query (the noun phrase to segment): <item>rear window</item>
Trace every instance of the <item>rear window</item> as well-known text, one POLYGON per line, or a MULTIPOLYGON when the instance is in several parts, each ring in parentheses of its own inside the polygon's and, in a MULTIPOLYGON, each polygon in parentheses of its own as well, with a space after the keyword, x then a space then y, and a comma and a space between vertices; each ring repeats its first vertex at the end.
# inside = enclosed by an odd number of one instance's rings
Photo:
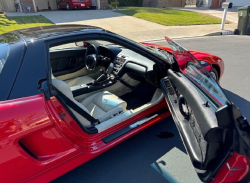
POLYGON ((25 45, 22 39, 17 35, 11 33, 7 33, 7 34, 0 35, 0 86, 4 86, 6 87, 1 87, 0 97, 0 101, 1 100, 7 99, 9 93, 16 76, 17 73, 22 60, 25 48, 25 45))
POLYGON ((10 47, 9 44, 5 43, 1 44, 0 43, 0 48, 1 52, 0 53, 0 75, 2 71, 7 60, 9 56, 10 51, 10 47))

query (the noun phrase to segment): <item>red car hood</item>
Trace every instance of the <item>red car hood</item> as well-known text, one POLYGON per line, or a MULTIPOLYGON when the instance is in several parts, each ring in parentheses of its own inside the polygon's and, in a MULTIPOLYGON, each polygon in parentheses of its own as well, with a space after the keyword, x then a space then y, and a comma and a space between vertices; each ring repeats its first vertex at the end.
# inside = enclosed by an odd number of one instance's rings
MULTIPOLYGON (((191 50, 189 50, 190 53, 195 56, 196 59, 202 61, 206 61, 210 63, 211 64, 217 63, 220 58, 218 56, 203 52, 191 50)), ((167 51, 171 53, 172 53, 172 51, 170 47, 162 46, 156 44, 150 43, 146 43, 142 42, 140 43, 146 46, 155 47, 156 47, 160 49, 166 50, 167 51)))

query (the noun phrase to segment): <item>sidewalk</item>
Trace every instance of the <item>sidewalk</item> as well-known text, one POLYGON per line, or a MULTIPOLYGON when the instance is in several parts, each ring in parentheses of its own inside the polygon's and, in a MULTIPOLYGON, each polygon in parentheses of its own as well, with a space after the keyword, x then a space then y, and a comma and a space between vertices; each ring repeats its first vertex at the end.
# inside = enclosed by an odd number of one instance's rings
MULTIPOLYGON (((86 11, 51 11, 35 13, 26 14, 16 13, 6 13, 7 16, 17 16, 42 15, 56 24, 78 24, 96 26, 110 31, 116 33, 133 40, 138 41, 155 40, 164 39, 164 36, 171 37, 169 38, 184 37, 201 36, 212 33, 217 32, 221 32, 220 28, 220 24, 204 25, 180 26, 164 26, 159 24, 136 18, 122 14, 109 10, 88 10, 86 11)), ((237 24, 225 24, 225 30, 230 30, 232 31, 237 28, 237 24)))

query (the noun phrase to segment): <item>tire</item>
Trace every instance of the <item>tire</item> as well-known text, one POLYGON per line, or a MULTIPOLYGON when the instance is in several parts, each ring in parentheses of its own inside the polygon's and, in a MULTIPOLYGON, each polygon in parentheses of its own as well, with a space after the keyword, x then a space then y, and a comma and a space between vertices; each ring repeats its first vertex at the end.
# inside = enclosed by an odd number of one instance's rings
POLYGON ((213 78, 218 82, 219 80, 219 75, 217 70, 213 67, 212 68, 211 72, 210 72, 213 78))
POLYGON ((57 9, 60 10, 61 8, 59 2, 57 5, 57 9))
POLYGON ((71 9, 69 3, 66 4, 66 9, 69 10, 71 9))

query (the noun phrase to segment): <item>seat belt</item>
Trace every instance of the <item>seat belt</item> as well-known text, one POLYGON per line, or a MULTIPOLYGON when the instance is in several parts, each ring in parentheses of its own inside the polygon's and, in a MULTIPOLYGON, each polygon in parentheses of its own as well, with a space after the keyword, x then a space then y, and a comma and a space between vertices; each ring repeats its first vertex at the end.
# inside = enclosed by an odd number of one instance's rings
POLYGON ((90 121, 92 126, 94 126, 98 124, 100 124, 100 123, 99 119, 96 119, 94 118, 90 115, 83 109, 77 105, 71 100, 56 88, 54 86, 53 88, 57 91, 59 98, 60 96, 62 100, 71 108, 81 115, 89 121, 90 121))

